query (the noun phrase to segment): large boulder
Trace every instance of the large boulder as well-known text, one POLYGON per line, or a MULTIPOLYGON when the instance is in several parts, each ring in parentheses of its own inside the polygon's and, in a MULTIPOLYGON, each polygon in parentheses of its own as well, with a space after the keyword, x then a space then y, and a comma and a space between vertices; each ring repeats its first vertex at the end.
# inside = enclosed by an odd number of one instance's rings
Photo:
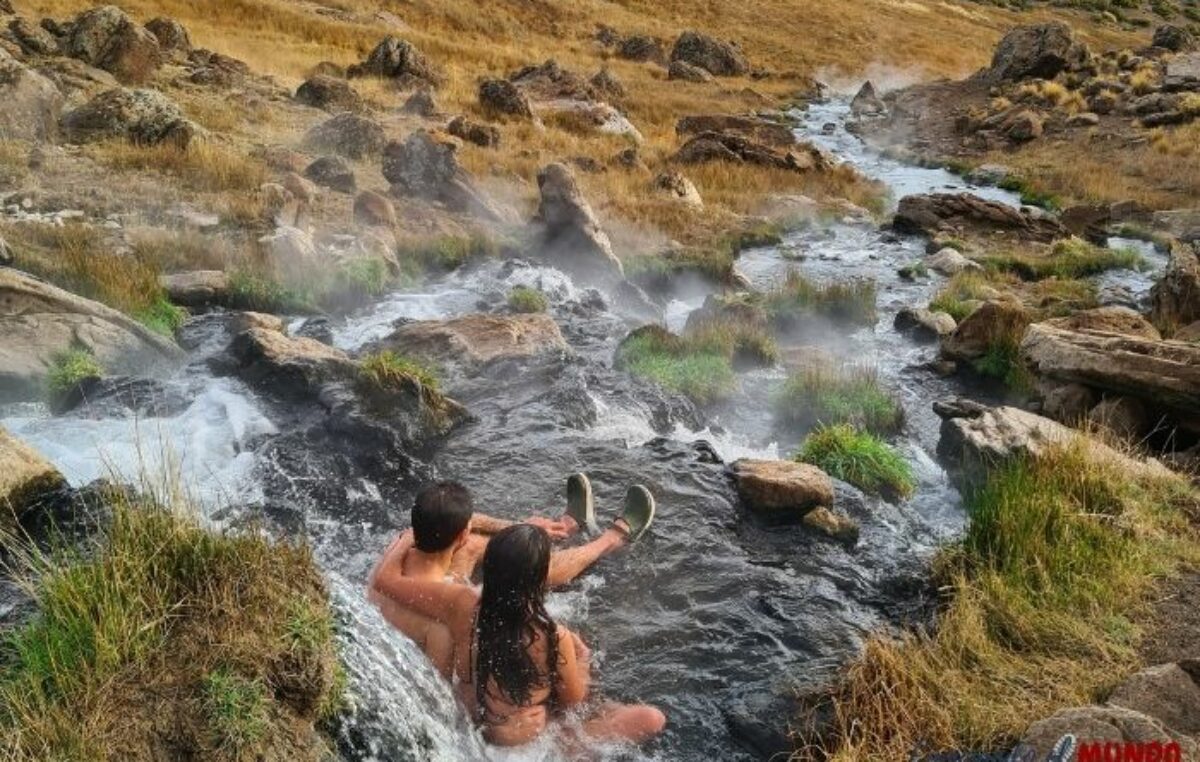
POLYGON ((1156 29, 1152 41, 1153 46, 1176 52, 1182 52, 1189 49, 1195 45, 1195 37, 1185 28, 1171 24, 1163 24, 1156 29))
POLYGON ((1160 341, 1162 337, 1157 329, 1139 313, 1127 307, 1119 306, 1107 306, 1081 311, 1069 316, 1054 318, 1044 321, 1045 325, 1072 331, 1089 331, 1138 337, 1154 341, 1160 341))
MULTIPOLYGON (((229 368, 224 368, 248 383, 281 398, 308 399, 315 397, 320 387, 326 383, 351 380, 356 376, 357 366, 344 352, 313 339, 301 337, 290 337, 280 332, 263 327, 252 327, 235 336, 228 349, 229 368)), ((219 358, 218 362, 226 362, 227 358, 219 358)))
POLYGON ((442 364, 476 367, 503 360, 524 360, 545 354, 568 352, 568 346, 557 324, 548 314, 538 313, 501 316, 477 314, 447 320, 414 322, 403 325, 380 343, 380 348, 411 354, 442 364))
POLYGON ((1200 319, 1200 263, 1194 245, 1176 244, 1173 248, 1167 268, 1159 282, 1153 287, 1151 293, 1153 322, 1162 328, 1174 328, 1188 325, 1200 319))
POLYGON ((1091 461, 1135 476, 1168 477, 1172 473, 1156 461, 1138 461, 1074 429, 1034 413, 1010 406, 990 407, 967 399, 955 398, 936 402, 933 409, 942 419, 938 453, 952 467, 959 471, 967 483, 977 483, 995 466, 1018 459, 1042 457, 1052 450, 1079 445, 1091 461))
POLYGON ((1080 66, 1088 60, 1089 54, 1086 47, 1076 40, 1070 27, 1063 22, 1050 22, 1041 24, 1021 26, 1010 30, 1002 39, 996 48, 988 74, 993 80, 1018 81, 1031 78, 1052 79, 1063 71, 1080 66))
POLYGON ((354 193, 357 187, 357 180, 353 168, 343 159, 337 156, 324 156, 317 159, 305 168, 304 177, 316 184, 343 193, 354 193))
POLYGON ((500 221, 507 218, 506 212, 476 186, 471 176, 459 163, 457 156, 459 145, 453 138, 423 130, 416 130, 403 142, 393 141, 384 146, 382 172, 391 185, 392 194, 403 196, 412 196, 442 203, 453 210, 493 221, 500 221))
POLYGON ((610 285, 623 279, 624 272, 620 261, 613 252, 610 240, 601 227, 598 219, 582 193, 572 171, 565 164, 555 163, 544 167, 538 175, 540 199, 537 221, 541 227, 540 248, 543 255, 550 263, 588 282, 610 285))
POLYGON ((529 99, 523 91, 510 81, 502 79, 486 79, 479 85, 478 98, 481 106, 485 112, 494 116, 510 116, 528 120, 533 120, 533 110, 529 99))
POLYGON ((363 110, 364 104, 361 97, 349 83, 342 79, 324 75, 316 75, 309 78, 298 87, 294 97, 300 103, 331 112, 354 112, 363 110))
POLYGON ((158 91, 145 89, 133 90, 118 88, 103 92, 86 103, 64 115, 61 124, 66 137, 73 142, 85 142, 115 138, 123 138, 140 145, 172 144, 182 148, 188 145, 197 132, 197 127, 187 119, 175 103, 158 91))
POLYGON ((55 467, 35 450, 13 436, 0 425, 0 527, 8 524, 6 518, 15 513, 19 517, 24 510, 44 496, 57 490, 65 485, 65 480, 55 467))
POLYGON ((322 152, 332 152, 351 159, 360 159, 380 153, 387 141, 386 134, 382 126, 371 119, 354 113, 344 112, 336 115, 313 126, 306 135, 305 142, 309 147, 322 152))
POLYGON ((940 351, 946 359, 968 361, 980 359, 997 343, 1015 338, 1019 340, 1030 320, 1029 314, 1019 302, 1006 300, 987 301, 957 324, 953 332, 943 337, 940 351))
POLYGON ((58 355, 74 347, 81 347, 91 352, 106 372, 141 376, 174 365, 183 359, 183 353, 174 343, 112 308, 75 295, 17 270, 0 267, 0 400, 22 399, 39 396, 47 373, 58 355))
POLYGON ((182 53, 186 54, 192 50, 192 43, 188 31, 180 22, 168 17, 157 17, 145 23, 145 28, 154 36, 161 50, 182 53))
POLYGON ((228 275, 222 270, 199 270, 161 275, 159 281, 168 297, 173 303, 187 307, 200 308, 224 304, 228 302, 230 285, 228 275))
POLYGON ((5 105, 0 111, 0 139, 11 140, 41 141, 51 139, 57 134, 59 113, 63 103, 63 97, 51 81, 15 60, 0 48, 0 101, 5 105))
POLYGON ((799 521, 816 508, 833 506, 834 490, 832 479, 816 466, 792 461, 741 459, 732 464, 730 471, 744 505, 757 514, 772 521, 799 521))
POLYGON ((1020 347, 1022 359, 1038 374, 1058 381, 1079 383, 1111 393, 1138 397, 1157 406, 1164 406, 1189 415, 1193 422, 1200 407, 1200 346, 1183 342, 1161 341, 1128 335, 1091 330, 1072 330, 1045 323, 1030 325, 1020 347))
POLYGON ((63 53, 110 72, 124 83, 139 84, 148 80, 163 62, 163 53, 154 34, 136 23, 116 6, 101 6, 81 13, 69 27, 69 33, 63 44, 63 53))
POLYGON ((898 312, 894 320, 894 327, 900 332, 910 334, 919 339, 929 341, 935 341, 953 333, 958 325, 952 316, 944 312, 933 311, 923 308, 904 307, 898 312))
POLYGON ((748 115, 704 114, 681 117, 676 123, 676 133, 681 137, 689 137, 708 132, 732 133, 756 142, 766 144, 775 148, 788 149, 796 145, 797 141, 793 128, 786 124, 756 116, 748 115))
POLYGON ((362 63, 349 67, 347 74, 351 77, 363 77, 370 76, 394 79, 400 86, 411 87, 423 84, 437 85, 443 79, 437 70, 417 48, 410 43, 395 36, 388 36, 381 40, 362 63))
POLYGON ((887 107, 879 96, 872 82, 867 80, 860 88, 851 102, 850 107, 851 114, 859 118, 883 117, 887 115, 887 107))
POLYGON ((592 83, 583 76, 563 67, 555 59, 550 59, 539 65, 529 65, 515 72, 509 77, 509 81, 534 101, 571 100, 592 102, 598 100, 600 94, 592 83))
POLYGON ((675 43, 671 53, 671 60, 684 62, 698 67, 718 76, 744 76, 750 72, 750 66, 744 55, 736 45, 693 31, 682 33, 675 43))
POLYGON ((1023 240, 1047 242, 1070 235, 1058 220, 1024 211, 1002 203, 984 199, 969 193, 910 194, 900 200, 893 224, 899 232, 932 236, 944 231, 956 234, 971 233, 990 235, 997 231, 1011 234, 1023 240))
POLYGON ((1185 663, 1169 663, 1146 668, 1127 678, 1109 697, 1107 704, 1136 711, 1154 718, 1173 731, 1200 739, 1200 673, 1200 661, 1193 660, 1185 663))
POLYGON ((672 160, 683 164, 700 164, 718 161, 740 164, 748 164, 797 172, 824 171, 832 166, 831 160, 815 147, 807 144, 797 144, 790 150, 782 151, 734 133, 710 131, 698 134, 685 143, 674 156, 672 160))
POLYGON ((1072 735, 1081 742, 1098 745, 1099 755, 1095 759, 1124 759, 1122 752, 1126 742, 1147 744, 1157 742, 1162 745, 1176 743, 1180 745, 1180 756, 1159 756, 1163 760, 1171 759, 1192 760, 1199 752, 1196 742, 1169 729, 1153 718, 1141 713, 1120 707, 1108 706, 1088 706, 1060 710, 1053 715, 1030 726, 1022 740, 1022 745, 1033 750, 1032 759, 1047 759, 1057 743, 1066 735, 1072 735))

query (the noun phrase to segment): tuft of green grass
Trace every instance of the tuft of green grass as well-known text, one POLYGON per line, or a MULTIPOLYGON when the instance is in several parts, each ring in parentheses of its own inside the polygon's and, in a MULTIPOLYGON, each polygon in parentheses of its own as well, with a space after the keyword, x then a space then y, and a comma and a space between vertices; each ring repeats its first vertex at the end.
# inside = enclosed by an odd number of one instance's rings
POLYGON ((1034 377, 1021 359, 1019 339, 1011 336, 1003 336, 989 344, 984 355, 975 361, 973 365, 976 372, 982 375, 1000 380, 1008 387, 1019 392, 1026 392, 1032 389, 1034 382, 1034 377))
POLYGON ((508 306, 515 312, 525 314, 546 312, 549 306, 548 299, 539 289, 519 285, 512 288, 507 295, 508 306))
POLYGON ((983 487, 965 496, 970 522, 963 541, 942 551, 933 567, 946 598, 934 630, 912 632, 898 639, 882 635, 870 639, 861 657, 845 671, 832 696, 839 737, 828 750, 834 760, 908 758, 913 748, 1008 750, 1033 722, 1062 708, 1093 703, 1139 665, 1135 645, 1157 579, 1197 560, 1196 528, 1188 518, 1200 504, 1192 487, 1180 477, 1139 475, 1113 469, 1088 457, 1087 446, 1078 444, 1045 452, 1039 459, 1014 461, 991 471, 983 487))
POLYGON ((847 423, 877 433, 891 433, 899 430, 904 424, 904 411, 899 402, 880 386, 877 373, 873 367, 861 365, 848 365, 842 366, 816 365, 801 369, 790 376, 776 399, 776 420, 793 426, 806 427, 819 424, 832 425, 847 423))
POLYGON ((436 272, 449 272, 475 259, 493 258, 499 254, 500 246, 496 240, 481 233, 473 233, 468 235, 447 235, 423 238, 412 238, 401 241, 398 246, 397 256, 402 264, 420 270, 436 272))
POLYGON ((958 323, 970 315, 974 308, 973 302, 982 302, 994 290, 983 273, 964 271, 952 277, 937 293, 929 304, 929 309, 934 312, 941 311, 951 315, 958 323))
POLYGON ((246 310, 277 313, 297 312, 302 313, 315 311, 315 301, 312 294, 286 287, 270 277, 252 270, 240 269, 229 274, 229 290, 231 306, 246 310))
POLYGON ((380 390, 390 389, 410 378, 415 379, 428 389, 436 391, 440 388, 440 382, 436 371, 415 359, 388 350, 366 356, 359 364, 359 378, 361 382, 380 390))
POLYGON ((1055 194, 1037 187, 1027 180, 1011 174, 1000 181, 999 188, 1020 194, 1021 203, 1028 206, 1037 206, 1052 211, 1059 211, 1062 206, 1062 199, 1055 194))
POLYGON ((235 758, 244 750, 257 744, 266 732, 268 722, 266 688, 259 680, 247 678, 226 668, 219 668, 205 675, 202 688, 205 710, 209 727, 214 737, 214 745, 219 752, 235 758))
POLYGON ((103 368, 90 350, 83 347, 73 347, 54 356, 46 377, 47 394, 51 400, 58 398, 70 391, 75 385, 86 378, 101 377, 105 375, 103 368))
POLYGON ((762 301, 775 323, 787 324, 803 314, 819 314, 834 320, 870 326, 876 321, 876 284, 873 280, 859 279, 817 284, 794 270, 789 272, 783 284, 765 294, 762 301))
POLYGON ((708 404, 728 394, 734 388, 735 378, 730 357, 719 348, 709 345, 697 345, 657 327, 648 327, 636 331, 624 340, 617 351, 616 366, 627 370, 634 375, 650 380, 666 388, 684 395, 701 404, 708 404))
POLYGON ((688 344, 698 350, 716 352, 728 358, 735 368, 769 367, 779 361, 780 353, 776 340, 765 326, 755 321, 734 315, 725 315, 704 320, 695 325, 689 326, 683 337, 688 344))
POLYGON ((392 280, 388 265, 384 260, 374 257, 360 257, 346 260, 339 264, 334 290, 351 299, 378 296, 386 292, 392 280))
POLYGON ((815 465, 830 475, 855 486, 867 493, 885 496, 890 499, 911 497, 916 488, 916 482, 910 465, 897 450, 882 439, 868 432, 858 430, 846 423, 830 426, 822 426, 808 435, 795 457, 797 461, 815 465))
POLYGON ((1053 277, 1065 280, 1077 279, 1099 274, 1112 269, 1143 270, 1147 262, 1133 249, 1112 249, 1096 246, 1078 238, 1056 241, 1048 255, 1039 256, 1022 253, 996 254, 983 257, 978 261, 990 270, 1014 273, 1025 280, 1040 280, 1053 277))
POLYGON ((171 303, 164 294, 159 294, 151 304, 135 313, 133 317, 149 329, 164 336, 173 337, 175 333, 187 318, 188 314, 186 310, 171 303))

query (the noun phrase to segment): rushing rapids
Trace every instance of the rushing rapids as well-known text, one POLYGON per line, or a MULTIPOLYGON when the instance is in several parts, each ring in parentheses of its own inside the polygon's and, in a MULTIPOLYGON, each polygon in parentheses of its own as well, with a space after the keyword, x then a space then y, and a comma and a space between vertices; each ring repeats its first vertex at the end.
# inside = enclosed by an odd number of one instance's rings
MULTIPOLYGON (((915 498, 896 506, 839 484, 837 505, 861 524, 861 542, 852 551, 794 527, 762 527, 741 509, 724 465, 740 456, 787 457, 798 443, 773 428, 770 399, 785 377, 780 369, 743 373, 733 398, 709 413, 612 368, 613 352, 632 324, 561 272, 516 261, 484 263, 415 290, 398 292, 332 325, 334 345, 353 353, 390 332, 399 321, 452 317, 500 306, 512 285, 534 285, 544 292, 572 351, 526 362, 494 364, 481 373, 454 373, 443 384, 474 416, 438 445, 383 473, 362 468, 350 441, 342 451, 306 439, 294 416, 237 381, 212 376, 207 361, 222 345, 201 318, 189 327, 191 362, 169 385, 183 403, 160 417, 51 416, 38 404, 3 410, 2 425, 47 455, 75 485, 108 475, 176 473, 216 523, 258 518, 274 530, 307 537, 327 572, 338 612, 354 707, 339 729, 338 745, 345 759, 414 760, 555 759, 552 738, 517 752, 487 750, 418 649, 387 626, 362 597, 362 585, 378 553, 407 522, 407 508, 420 481, 436 476, 461 480, 473 490, 481 510, 506 518, 561 511, 563 476, 579 469, 592 475, 601 514, 613 514, 628 483, 644 482, 659 496, 659 520, 650 540, 603 561, 573 587, 551 596, 552 613, 583 632, 595 649, 599 696, 657 703, 669 716, 668 734, 646 751, 601 750, 612 758, 753 759, 743 742, 784 728, 793 691, 819 682, 853 654, 865 633, 910 616, 923 616, 924 563, 938 543, 960 532, 964 519, 959 497, 934 459, 939 429, 930 403, 946 393, 964 393, 960 383, 919 368, 937 351, 896 333, 891 324, 899 308, 927 304, 938 280, 903 281, 895 271, 923 255, 922 243, 850 220, 796 232, 781 245, 744 252, 737 266, 755 288, 768 288, 794 268, 817 280, 872 278, 879 284, 879 322, 858 330, 818 325, 796 339, 879 367, 881 376, 904 403, 908 421, 901 445, 921 481, 915 498)), ((801 114, 803 135, 889 186, 894 196, 969 187, 944 170, 909 167, 867 149, 845 129, 847 103, 832 99, 801 114)), ((1101 285, 1141 299, 1151 281, 1150 274, 1107 275, 1101 285)), ((677 329, 706 294, 683 293, 668 307, 668 321, 677 329)), ((985 197, 1016 205, 1016 196, 993 188, 970 188, 985 197)))

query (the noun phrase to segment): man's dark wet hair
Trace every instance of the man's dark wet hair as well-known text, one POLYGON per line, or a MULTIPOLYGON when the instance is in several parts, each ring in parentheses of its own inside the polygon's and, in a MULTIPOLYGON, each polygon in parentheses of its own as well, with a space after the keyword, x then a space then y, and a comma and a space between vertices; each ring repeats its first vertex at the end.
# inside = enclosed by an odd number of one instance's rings
POLYGON ((411 519, 415 545, 422 552, 439 552, 447 549, 467 526, 474 512, 472 496, 467 488, 457 482, 441 481, 427 486, 420 491, 413 505, 411 519))

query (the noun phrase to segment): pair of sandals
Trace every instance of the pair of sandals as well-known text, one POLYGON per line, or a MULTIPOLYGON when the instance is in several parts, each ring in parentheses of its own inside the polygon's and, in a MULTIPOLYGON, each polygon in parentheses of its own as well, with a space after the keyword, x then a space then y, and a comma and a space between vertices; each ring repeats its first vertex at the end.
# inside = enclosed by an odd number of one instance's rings
MULTIPOLYGON (((629 543, 633 543, 642 537, 654 521, 656 506, 653 496, 645 486, 638 484, 630 487, 626 493, 623 513, 612 523, 612 528, 624 535, 629 543)), ((596 520, 591 483, 584 473, 574 473, 567 478, 567 507, 565 515, 570 516, 582 528, 592 534, 601 532, 596 520)))

